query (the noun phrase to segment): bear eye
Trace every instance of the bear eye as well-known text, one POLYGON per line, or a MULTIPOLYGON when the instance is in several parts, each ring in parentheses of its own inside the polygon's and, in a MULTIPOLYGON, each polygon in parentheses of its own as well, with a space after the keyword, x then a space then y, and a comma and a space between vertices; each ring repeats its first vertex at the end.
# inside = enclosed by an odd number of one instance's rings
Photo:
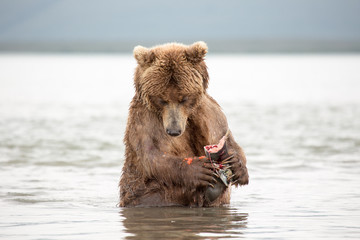
POLYGON ((188 96, 184 96, 186 97, 182 97, 184 98, 178 102, 182 104, 188 101, 188 96))
POLYGON ((163 105, 164 106, 168 104, 168 102, 160 98, 158 101, 159 101, 160 105, 163 105))

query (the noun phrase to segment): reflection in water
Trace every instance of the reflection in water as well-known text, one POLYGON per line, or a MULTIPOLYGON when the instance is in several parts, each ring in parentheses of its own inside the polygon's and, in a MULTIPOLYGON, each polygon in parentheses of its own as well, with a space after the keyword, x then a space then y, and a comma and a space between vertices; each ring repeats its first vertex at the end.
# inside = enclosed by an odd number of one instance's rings
POLYGON ((132 234, 126 239, 157 239, 161 238, 182 239, 207 239, 230 238, 237 238, 241 236, 243 231, 246 227, 248 215, 247 213, 239 213, 237 209, 225 207, 215 208, 183 208, 179 207, 159 208, 154 207, 152 208, 122 208, 120 213, 124 218, 123 222, 126 232, 132 234))

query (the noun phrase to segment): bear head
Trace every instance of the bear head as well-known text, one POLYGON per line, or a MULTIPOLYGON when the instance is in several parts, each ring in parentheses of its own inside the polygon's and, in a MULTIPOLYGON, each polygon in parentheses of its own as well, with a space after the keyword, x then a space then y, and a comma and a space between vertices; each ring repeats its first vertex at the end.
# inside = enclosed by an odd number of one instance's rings
POLYGON ((185 130, 188 118, 192 115, 200 104, 208 85, 208 73, 204 58, 207 52, 207 45, 201 41, 188 46, 176 43, 171 43, 154 47, 149 49, 141 46, 134 47, 134 56, 138 64, 135 71, 134 80, 136 95, 136 99, 146 106, 149 110, 157 113, 164 126, 164 130, 171 136, 180 136, 185 130))

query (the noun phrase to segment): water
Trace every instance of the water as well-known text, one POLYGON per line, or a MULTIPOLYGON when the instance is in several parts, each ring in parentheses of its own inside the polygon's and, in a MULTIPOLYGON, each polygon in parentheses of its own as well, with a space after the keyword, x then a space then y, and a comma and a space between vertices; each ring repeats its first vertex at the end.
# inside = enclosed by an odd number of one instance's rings
POLYGON ((210 74, 210 92, 222 105, 234 135, 247 154, 250 182, 248 186, 233 189, 231 205, 218 208, 118 208, 118 182, 123 161, 124 148, 122 141, 127 115, 128 104, 133 94, 132 77, 135 62, 130 55, 0 55, 0 239, 225 239, 229 238, 262 239, 360 239, 360 233, 360 93, 360 55, 264 55, 226 56, 209 55, 207 60, 210 74))

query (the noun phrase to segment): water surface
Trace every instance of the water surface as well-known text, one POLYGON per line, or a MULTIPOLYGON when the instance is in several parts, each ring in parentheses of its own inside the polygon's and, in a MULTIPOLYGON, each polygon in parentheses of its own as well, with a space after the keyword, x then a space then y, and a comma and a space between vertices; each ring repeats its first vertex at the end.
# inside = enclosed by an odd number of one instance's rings
POLYGON ((0 55, 0 90, 0 239, 226 239, 230 238, 261 239, 333 239, 360 239, 360 174, 360 71, 360 55, 289 55, 225 56, 209 55, 207 60, 211 79, 209 92, 222 104, 235 138, 244 149, 248 159, 250 182, 248 186, 232 189, 231 205, 218 208, 118 208, 118 182, 124 157, 123 134, 125 128, 129 101, 133 95, 132 76, 135 63, 131 56, 101 55, 0 55))

